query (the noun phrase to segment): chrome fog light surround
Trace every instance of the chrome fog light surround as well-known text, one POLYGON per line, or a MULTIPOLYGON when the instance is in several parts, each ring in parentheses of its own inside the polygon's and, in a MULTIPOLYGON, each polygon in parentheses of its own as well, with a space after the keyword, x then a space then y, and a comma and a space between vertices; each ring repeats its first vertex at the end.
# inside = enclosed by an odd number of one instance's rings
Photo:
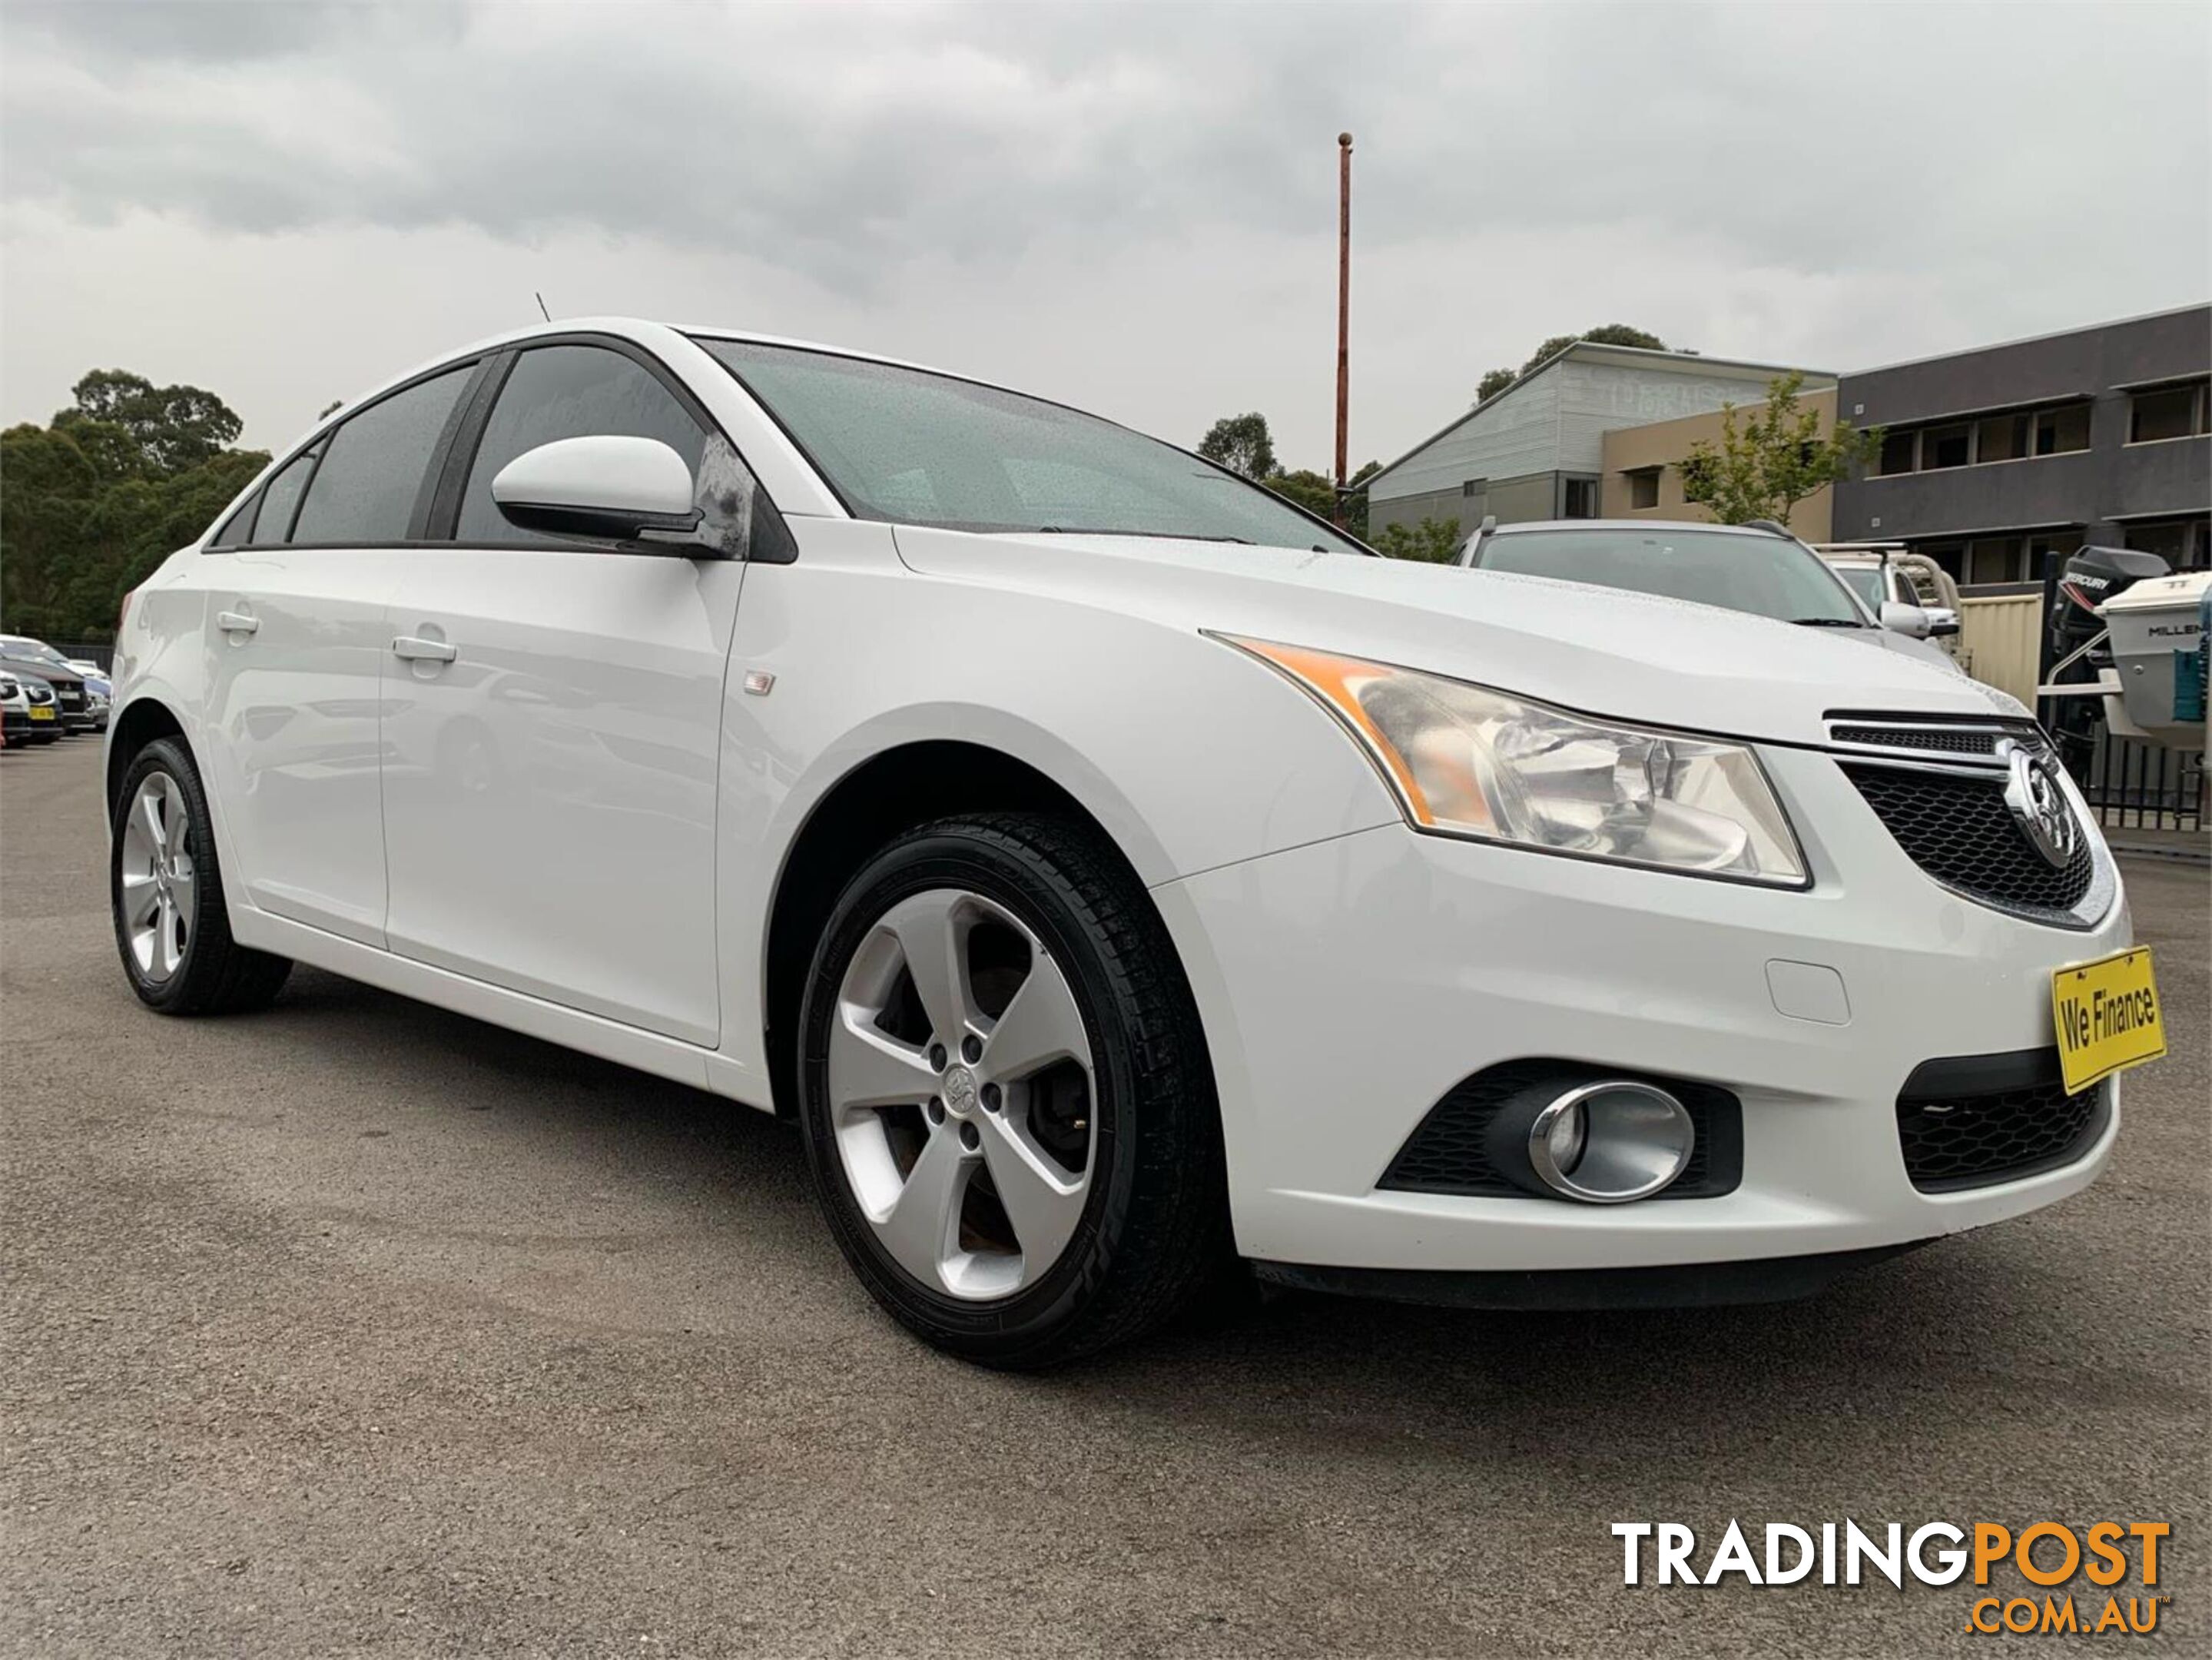
POLYGON ((1674 1096, 1652 1085, 1625 1079, 1601 1080, 1568 1090, 1546 1104, 1531 1121, 1527 1140, 1528 1160, 1543 1185, 1559 1195, 1586 1203, 1623 1203, 1650 1197, 1675 1181, 1686 1168, 1695 1145, 1695 1128, 1686 1108, 1674 1096))

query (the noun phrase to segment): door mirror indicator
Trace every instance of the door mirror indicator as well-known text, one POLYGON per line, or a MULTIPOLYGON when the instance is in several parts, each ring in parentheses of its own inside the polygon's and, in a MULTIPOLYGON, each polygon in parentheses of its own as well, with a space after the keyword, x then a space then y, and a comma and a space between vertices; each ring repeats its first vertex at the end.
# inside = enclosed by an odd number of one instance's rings
POLYGON ((526 451, 503 467, 492 481, 491 495, 501 514, 518 527, 543 533, 657 544, 675 554, 720 553, 696 543, 702 519, 690 468, 672 447, 658 440, 635 435, 592 435, 559 440, 526 451))

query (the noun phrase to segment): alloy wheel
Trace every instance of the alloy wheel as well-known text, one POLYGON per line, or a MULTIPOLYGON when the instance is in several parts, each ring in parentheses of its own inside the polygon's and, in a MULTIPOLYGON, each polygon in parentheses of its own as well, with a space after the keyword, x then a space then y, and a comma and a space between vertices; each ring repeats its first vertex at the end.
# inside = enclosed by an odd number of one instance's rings
POLYGON ((147 773, 135 792, 123 824, 119 855, 119 903, 129 947, 140 974, 150 983, 166 983, 182 966, 197 920, 197 872, 192 851, 190 818, 181 790, 173 777, 159 770, 147 773))
POLYGON ((1062 1256, 1085 1213, 1097 1151, 1094 1064, 1082 1012, 1066 975, 1033 930, 1003 906, 973 891, 943 887, 910 895, 893 905, 871 928, 844 972, 827 1048, 827 1087, 837 1153, 850 1191, 885 1252, 928 1289, 969 1301, 1005 1298, 1036 1284, 1062 1256))

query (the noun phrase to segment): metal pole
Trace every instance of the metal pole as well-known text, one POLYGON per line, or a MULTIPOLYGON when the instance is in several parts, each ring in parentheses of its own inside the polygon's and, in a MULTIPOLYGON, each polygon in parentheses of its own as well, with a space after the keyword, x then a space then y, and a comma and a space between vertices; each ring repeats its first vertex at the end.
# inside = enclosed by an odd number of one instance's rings
POLYGON ((1349 283, 1350 269, 1352 133, 1340 133, 1340 269, 1334 458, 1335 521, 1341 527, 1346 518, 1347 459, 1349 283))

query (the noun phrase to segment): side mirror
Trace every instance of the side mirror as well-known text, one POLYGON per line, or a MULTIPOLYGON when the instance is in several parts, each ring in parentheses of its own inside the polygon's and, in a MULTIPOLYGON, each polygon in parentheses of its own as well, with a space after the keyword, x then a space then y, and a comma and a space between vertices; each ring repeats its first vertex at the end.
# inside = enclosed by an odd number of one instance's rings
POLYGON ((687 543, 702 521, 690 469, 674 448, 657 440, 633 435, 593 435, 556 441, 526 451, 503 467, 492 481, 492 497, 505 518, 519 527, 545 533, 618 540, 677 540, 673 552, 702 552, 687 543))
POLYGON ((1929 622, 1929 633, 1932 637, 1958 636, 1961 630, 1961 621, 1959 612, 1954 608, 1936 606, 1926 608, 1929 622))
POLYGON ((1880 607, 1880 620, 1882 627, 1917 640, 1926 640, 1931 633, 1931 620, 1929 613, 1918 605, 1895 601, 1884 601, 1880 607))

